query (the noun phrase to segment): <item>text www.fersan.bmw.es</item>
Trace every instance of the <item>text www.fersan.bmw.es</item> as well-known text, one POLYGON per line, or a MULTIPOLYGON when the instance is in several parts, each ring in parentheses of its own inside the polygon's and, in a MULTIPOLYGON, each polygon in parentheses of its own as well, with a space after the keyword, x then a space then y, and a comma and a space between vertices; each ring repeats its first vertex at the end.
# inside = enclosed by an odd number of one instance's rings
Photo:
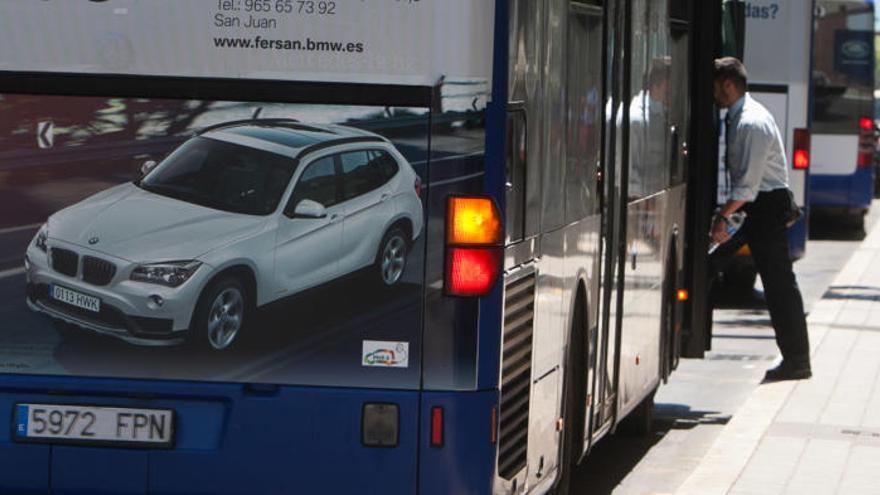
POLYGON ((274 39, 267 39, 260 36, 253 37, 214 37, 214 47, 222 48, 265 50, 279 50, 342 53, 363 53, 365 49, 364 42, 350 42, 315 40, 308 38, 304 40, 274 39))

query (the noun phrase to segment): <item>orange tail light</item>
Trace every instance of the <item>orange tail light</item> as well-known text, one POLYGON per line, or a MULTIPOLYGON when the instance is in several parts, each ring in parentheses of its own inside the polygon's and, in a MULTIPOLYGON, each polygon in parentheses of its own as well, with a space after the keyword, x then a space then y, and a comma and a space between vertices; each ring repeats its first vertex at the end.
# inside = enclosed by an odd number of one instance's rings
POLYGON ((493 200, 487 197, 475 197, 453 196, 448 199, 447 209, 445 289, 447 294, 458 296, 479 296, 487 294, 492 288, 497 280, 502 266, 503 231, 500 213, 493 200))

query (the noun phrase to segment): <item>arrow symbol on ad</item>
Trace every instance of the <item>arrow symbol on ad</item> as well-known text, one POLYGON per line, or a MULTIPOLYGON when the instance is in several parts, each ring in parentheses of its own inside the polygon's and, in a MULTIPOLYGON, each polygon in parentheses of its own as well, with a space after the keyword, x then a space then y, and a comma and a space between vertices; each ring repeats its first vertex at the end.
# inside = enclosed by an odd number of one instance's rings
POLYGON ((37 123, 37 140, 39 148, 43 149, 52 148, 54 145, 54 123, 51 121, 43 121, 37 123))

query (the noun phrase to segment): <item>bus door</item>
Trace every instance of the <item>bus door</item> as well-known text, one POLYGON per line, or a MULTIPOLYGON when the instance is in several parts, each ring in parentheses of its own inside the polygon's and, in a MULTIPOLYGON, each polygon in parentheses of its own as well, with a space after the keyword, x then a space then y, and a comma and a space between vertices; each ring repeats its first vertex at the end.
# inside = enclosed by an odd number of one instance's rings
POLYGON ((610 427, 616 401, 616 380, 618 340, 617 328, 619 277, 620 246, 626 208, 623 175, 625 163, 622 154, 625 142, 624 87, 624 40, 626 12, 622 1, 610 1, 607 6, 606 17, 606 67, 605 128, 604 158, 602 162, 602 185, 601 214, 602 220, 600 286, 600 314, 595 381, 595 399, 593 411, 592 435, 594 439, 601 435, 610 427))

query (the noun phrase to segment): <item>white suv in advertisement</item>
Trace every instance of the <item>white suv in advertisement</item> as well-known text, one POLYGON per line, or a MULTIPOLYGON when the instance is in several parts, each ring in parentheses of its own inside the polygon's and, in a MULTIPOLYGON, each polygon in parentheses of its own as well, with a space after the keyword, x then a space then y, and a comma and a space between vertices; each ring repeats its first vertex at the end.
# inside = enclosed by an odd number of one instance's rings
POLYGON ((141 345, 177 344, 187 339, 202 348, 220 350, 232 346, 256 308, 368 267, 373 272, 376 286, 393 286, 401 282, 410 249, 423 228, 423 207, 420 197, 421 181, 408 162, 388 140, 373 133, 344 126, 303 124, 287 119, 265 119, 227 123, 207 128, 182 144, 158 165, 146 163, 143 178, 105 190, 50 216, 28 247, 25 260, 29 308, 77 326, 141 345))

